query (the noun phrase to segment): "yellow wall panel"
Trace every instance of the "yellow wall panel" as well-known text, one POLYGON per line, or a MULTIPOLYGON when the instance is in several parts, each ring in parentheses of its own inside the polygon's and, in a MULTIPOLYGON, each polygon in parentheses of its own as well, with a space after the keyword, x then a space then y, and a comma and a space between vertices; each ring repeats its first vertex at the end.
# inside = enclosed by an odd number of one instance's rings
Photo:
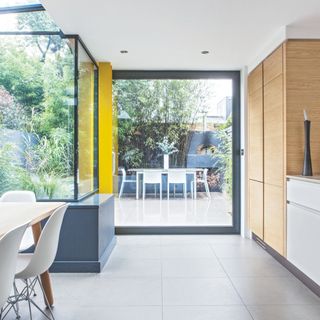
POLYGON ((113 142, 113 136, 114 132, 113 123, 114 119, 113 115, 112 100, 112 67, 110 63, 106 62, 100 62, 99 65, 99 193, 113 193, 113 161, 114 163, 113 156, 114 149, 113 142))

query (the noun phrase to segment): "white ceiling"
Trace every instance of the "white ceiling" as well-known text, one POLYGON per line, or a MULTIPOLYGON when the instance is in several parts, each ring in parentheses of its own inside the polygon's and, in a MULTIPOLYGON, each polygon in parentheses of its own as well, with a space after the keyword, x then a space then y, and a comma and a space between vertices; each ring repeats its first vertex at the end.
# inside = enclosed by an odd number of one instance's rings
POLYGON ((64 33, 79 34, 97 61, 110 61, 115 69, 127 69, 146 70, 150 69, 177 70, 190 70, 239 69, 253 61, 265 46, 283 26, 320 26, 320 0, 139 0, 42 0, 43 4, 64 33), (201 50, 210 50, 210 55, 200 55, 201 50), (119 54, 122 49, 129 50, 129 54, 119 54))

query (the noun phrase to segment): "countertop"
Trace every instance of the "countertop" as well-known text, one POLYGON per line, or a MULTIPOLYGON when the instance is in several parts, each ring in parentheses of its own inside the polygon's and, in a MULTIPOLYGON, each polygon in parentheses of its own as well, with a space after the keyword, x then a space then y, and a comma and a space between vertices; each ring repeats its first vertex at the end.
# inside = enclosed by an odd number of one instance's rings
POLYGON ((287 179, 291 179, 307 182, 313 183, 317 183, 320 184, 320 176, 308 176, 296 175, 298 176, 292 175, 287 175, 287 179))
POLYGON ((103 203, 108 201, 114 198, 115 197, 111 194, 105 194, 97 193, 77 202, 70 202, 69 205, 71 207, 98 207, 103 203))

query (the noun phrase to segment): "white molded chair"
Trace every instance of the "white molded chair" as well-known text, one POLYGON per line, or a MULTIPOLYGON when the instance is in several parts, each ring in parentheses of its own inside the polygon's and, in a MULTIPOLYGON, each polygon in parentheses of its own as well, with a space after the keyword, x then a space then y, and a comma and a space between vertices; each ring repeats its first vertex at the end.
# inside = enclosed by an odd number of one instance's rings
POLYGON ((151 171, 148 170, 143 173, 143 199, 145 199, 146 193, 146 186, 147 184, 151 184, 155 186, 155 197, 156 195, 156 189, 157 185, 159 185, 160 193, 160 199, 162 199, 162 171, 153 170, 151 171))
POLYGON ((123 194, 124 186, 127 183, 132 183, 136 184, 136 180, 128 180, 127 177, 126 172, 124 168, 120 168, 120 170, 122 173, 122 179, 119 195, 119 197, 120 199, 123 194))
POLYGON ((0 240, 0 319, 5 316, 6 309, 4 306, 8 299, 11 292, 15 273, 18 254, 19 246, 21 242, 23 236, 28 224, 18 227, 6 233, 0 240))
MULTIPOLYGON (((208 170, 206 167, 203 171, 202 176, 200 179, 197 179, 197 183, 203 183, 204 185, 207 196, 210 200, 211 196, 207 179, 208 174, 208 170)), ((194 185, 192 181, 191 183, 191 192, 192 198, 194 197, 194 185)), ((196 193, 198 191, 196 190, 195 190, 196 193)))
POLYGON ((34 301, 31 296, 35 285, 38 283, 42 291, 52 318, 53 320, 54 318, 52 311, 39 278, 41 274, 48 270, 54 261, 57 252, 61 228, 63 220, 68 204, 66 204, 55 210, 48 220, 43 229, 33 254, 20 254, 18 257, 18 266, 23 264, 23 268, 16 273, 15 279, 19 279, 24 280, 25 286, 21 292, 17 296, 15 302, 16 304, 21 301, 28 301, 30 317, 32 320, 31 304, 33 304, 37 309, 41 311, 46 318, 51 319, 37 305, 34 301))
MULTIPOLYGON (((9 191, 5 193, 4 193, 0 199, 0 201, 5 202, 36 202, 36 197, 33 191, 9 191)), ((30 226, 26 231, 20 246, 20 251, 23 251, 28 249, 34 244, 34 240, 32 230, 30 226)))
POLYGON ((187 192, 186 188, 187 184, 187 175, 186 170, 179 170, 169 169, 168 171, 167 190, 167 197, 169 200, 170 190, 170 185, 174 184, 174 196, 175 194, 175 187, 177 184, 181 184, 183 187, 183 192, 184 198, 187 198, 187 192))

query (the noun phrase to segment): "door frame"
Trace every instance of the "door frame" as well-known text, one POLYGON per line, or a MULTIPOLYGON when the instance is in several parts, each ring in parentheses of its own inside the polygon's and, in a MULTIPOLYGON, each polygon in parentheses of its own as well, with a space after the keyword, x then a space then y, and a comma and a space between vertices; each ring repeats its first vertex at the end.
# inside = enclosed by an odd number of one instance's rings
POLYGON ((241 81, 240 70, 226 71, 162 71, 152 70, 148 71, 142 70, 113 70, 113 80, 137 80, 172 79, 185 80, 208 79, 228 79, 232 80, 232 90, 233 94, 232 99, 232 155, 233 161, 232 166, 233 174, 232 185, 233 189, 232 210, 232 226, 116 226, 115 231, 117 235, 149 234, 204 234, 240 234, 241 226, 241 95, 240 91, 241 81))

